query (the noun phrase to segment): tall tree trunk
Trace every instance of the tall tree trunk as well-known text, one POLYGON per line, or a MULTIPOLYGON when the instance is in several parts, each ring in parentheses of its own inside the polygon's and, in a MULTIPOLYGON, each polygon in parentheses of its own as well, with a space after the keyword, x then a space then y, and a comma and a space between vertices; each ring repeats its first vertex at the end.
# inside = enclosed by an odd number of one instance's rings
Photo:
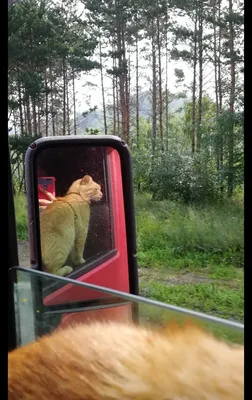
POLYGON ((46 119, 45 134, 46 138, 48 136, 49 120, 49 115, 48 98, 48 85, 47 72, 45 68, 45 113, 46 119))
POLYGON ((69 136, 71 132, 70 125, 70 110, 69 93, 69 85, 68 76, 68 72, 66 69, 66 108, 67 116, 66 114, 67 122, 67 133, 69 136))
POLYGON ((203 4, 202 1, 200 6, 199 13, 199 24, 198 43, 198 47, 199 75, 199 89, 198 106, 197 127, 197 143, 196 149, 197 147, 197 152, 200 152, 201 144, 201 136, 202 114, 202 106, 203 84, 203 4))
POLYGON ((13 119, 14 133, 15 137, 17 134, 17 117, 16 112, 14 109, 13 115, 13 119))
POLYGON ((159 15, 157 18, 157 38, 158 58, 158 78, 159 98, 159 129, 161 144, 161 149, 164 150, 163 135, 163 103, 162 84, 162 74, 161 55, 161 50, 160 31, 160 26, 159 15))
POLYGON ((73 95, 73 101, 74 117, 74 135, 77 135, 77 131, 76 116, 76 101, 75 84, 75 74, 73 69, 72 72, 72 79, 73 95))
MULTIPOLYGON (((113 96, 113 134, 116 134, 117 122, 117 87, 116 89, 117 84, 116 80, 117 80, 115 75, 113 73, 112 78, 113 96)), ((116 66, 116 62, 114 56, 113 58, 113 70, 114 70, 116 66)), ((114 51, 114 46, 113 44, 112 51, 113 53, 114 51)), ((119 134, 119 130, 117 133, 119 134)))
POLYGON ((57 112, 56 117, 56 136, 60 135, 59 134, 59 116, 57 112))
POLYGON ((66 67, 65 60, 63 57, 63 124, 62 131, 63 135, 66 135, 66 67))
POLYGON ((168 151, 169 145, 169 140, 168 135, 169 137, 168 119, 169 115, 168 114, 168 107, 169 105, 168 100, 169 102, 168 95, 168 9, 166 12, 166 31, 165 50, 165 110, 166 132, 166 151, 168 151))
POLYGON ((100 66, 101 82, 102 96, 103 110, 104 128, 105 135, 107 135, 107 126, 106 109, 105 95, 104 86, 103 70, 102 61, 102 49, 101 42, 101 38, 100 36, 99 43, 100 61, 100 66))
POLYGON ((38 107, 38 115, 37 119, 38 123, 37 121, 38 128, 38 132, 39 134, 43 133, 41 131, 41 110, 43 102, 41 105, 39 102, 38 107))
POLYGON ((18 103, 19 111, 20 127, 21 134, 22 136, 25 132, 24 131, 24 120, 23 115, 22 102, 21 85, 19 80, 19 78, 17 82, 18 92, 18 103))
POLYGON ((121 129, 120 124, 121 126, 120 113, 121 115, 120 109, 119 92, 119 84, 117 76, 116 79, 116 103, 117 119, 117 134, 120 135, 121 131, 121 129))
POLYGON ((122 137, 125 142, 128 143, 128 132, 127 130, 128 124, 127 117, 128 119, 127 110, 126 97, 125 93, 126 83, 126 66, 124 62, 125 52, 125 48, 123 45, 124 26, 123 25, 122 10, 121 5, 119 0, 117 0, 117 8, 118 12, 117 19, 117 39, 118 61, 118 65, 120 73, 119 74, 119 83, 120 105, 122 121, 122 137))
POLYGON ((137 144, 137 148, 139 148, 139 58, 138 39, 138 32, 136 35, 136 132, 137 144))
POLYGON ((125 95, 125 75, 126 74, 122 73, 119 78, 119 84, 120 104, 121 113, 122 133, 122 137, 125 142, 128 142, 127 137, 128 136, 127 131, 127 109, 125 95))
MULTIPOLYGON (((222 43, 222 30, 221 26, 219 26, 218 35, 218 61, 217 65, 218 65, 217 69, 218 77, 218 84, 219 106, 219 114, 223 113, 222 112, 223 95, 222 88, 222 84, 221 65, 222 43)), ((224 189, 223 182, 224 184, 224 143, 223 136, 222 132, 220 132, 219 149, 219 167, 221 175, 220 176, 220 190, 221 194, 223 193, 224 189)), ((218 19, 220 22, 221 18, 221 8, 222 0, 218 0, 218 19)))
POLYGON ((196 116, 196 86, 197 66, 197 17, 197 12, 196 10, 195 17, 194 39, 193 66, 193 78, 192 97, 192 153, 196 152, 195 151, 195 140, 196 116))
POLYGON ((154 20, 152 20, 152 39, 151 37, 152 45, 152 146, 153 158, 155 154, 156 140, 156 133, 157 113, 157 91, 156 93, 157 87, 156 66, 156 52, 155 37, 154 24, 154 20))
MULTIPOLYGON (((222 88, 222 82, 221 65, 222 45, 222 28, 220 24, 219 28, 218 37, 219 35, 218 44, 218 64, 217 62, 218 68, 217 67, 218 73, 218 85, 219 103, 219 111, 221 114, 222 110, 223 97, 222 88)), ((218 0, 218 19, 220 22, 221 18, 221 8, 222 0, 218 0)))
POLYGON ((33 121, 33 129, 34 135, 37 135, 38 131, 37 130, 37 117, 36 104, 36 100, 34 97, 32 100, 32 105, 33 121))
POLYGON ((27 107, 27 117, 28 131, 29 135, 33 136, 32 135, 32 124, 31 117, 30 102, 30 98, 31 97, 27 96, 27 103, 26 101, 27 107))
POLYGON ((27 110, 27 104, 24 100, 24 93, 23 95, 23 103, 24 119, 24 127, 25 131, 24 131, 26 135, 28 132, 28 125, 27 110))
POLYGON ((130 104, 130 99, 131 81, 131 63, 130 54, 128 57, 128 65, 126 79, 126 95, 127 113, 127 126, 128 136, 130 133, 130 113, 131 109, 130 104))
POLYGON ((214 36, 214 66, 215 86, 215 96, 216 112, 216 116, 220 115, 219 114, 219 101, 218 82, 218 65, 217 46, 217 38, 216 21, 217 23, 216 16, 216 0, 213 0, 213 6, 214 20, 213 24, 214 36))
POLYGON ((125 78, 125 115, 126 123, 125 130, 126 128, 125 135, 125 139, 126 143, 129 143, 129 137, 130 121, 129 98, 129 94, 130 80, 129 71, 130 65, 128 61, 127 63, 126 52, 125 35, 126 25, 127 24, 123 23, 122 37, 123 57, 123 62, 125 78))
MULTIPOLYGON (((217 118, 219 115, 219 100, 218 81, 218 66, 217 45, 217 32, 216 27, 217 21, 216 14, 217 16, 216 9, 217 5, 216 4, 216 0, 213 0, 213 17, 214 23, 213 21, 214 41, 214 65, 215 95, 216 115, 217 118)), ((220 169, 220 153, 219 149, 218 140, 216 140, 216 165, 218 173, 219 173, 220 169)))
POLYGON ((230 117, 231 117, 229 135, 228 145, 229 153, 228 164, 229 168, 228 179, 228 195, 232 197, 234 185, 234 170, 233 172, 234 164, 234 112, 235 92, 236 74, 235 70, 234 47, 234 30, 232 18, 233 10, 233 0, 229 0, 229 18, 230 16, 229 25, 229 39, 230 61, 230 90, 229 105, 229 109, 231 114, 230 117))
POLYGON ((52 133, 54 137, 55 135, 55 117, 54 104, 54 100, 53 96, 54 92, 53 87, 53 76, 51 64, 50 64, 49 68, 50 80, 51 104, 51 108, 50 106, 51 111, 52 127, 52 133))

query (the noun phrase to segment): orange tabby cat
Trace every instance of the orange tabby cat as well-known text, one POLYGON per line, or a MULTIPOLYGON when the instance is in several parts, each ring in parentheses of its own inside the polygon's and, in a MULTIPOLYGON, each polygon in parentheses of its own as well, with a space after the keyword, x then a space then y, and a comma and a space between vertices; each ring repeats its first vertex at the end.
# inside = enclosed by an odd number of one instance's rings
POLYGON ((84 263, 83 254, 89 224, 90 214, 90 201, 99 201, 102 197, 101 187, 87 174, 82 179, 78 179, 73 183, 64 197, 59 197, 42 210, 40 214, 41 248, 43 266, 44 270, 50 273, 63 276, 69 274, 74 269, 70 266, 66 265, 66 262, 73 262, 74 266, 84 263))
POLYGON ((189 325, 182 328, 174 328, 159 330, 117 323, 96 323, 81 325, 60 330, 33 343, 11 352, 8 357, 8 400, 170 400, 242 400, 244 396, 244 346, 232 346, 197 328, 189 325))

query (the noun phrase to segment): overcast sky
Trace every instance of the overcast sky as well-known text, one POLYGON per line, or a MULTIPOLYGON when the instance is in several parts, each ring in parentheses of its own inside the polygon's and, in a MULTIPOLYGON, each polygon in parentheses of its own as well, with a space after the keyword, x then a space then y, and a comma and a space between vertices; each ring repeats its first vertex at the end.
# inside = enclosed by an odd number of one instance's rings
MULTIPOLYGON (((88 106, 96 106, 101 107, 102 103, 101 88, 101 79, 99 71, 94 71, 76 82, 77 102, 77 111, 84 112, 88 106), (94 86, 90 87, 85 85, 90 81, 94 86)), ((168 87, 170 92, 175 93, 181 91, 182 86, 176 88, 176 78, 174 74, 174 68, 183 69, 185 77, 184 84, 188 86, 192 83, 193 75, 193 69, 186 64, 186 62, 169 60, 168 67, 168 87)), ((204 63, 203 79, 204 85, 203 90, 214 99, 214 66, 210 63, 204 63)), ((152 70, 149 62, 140 57, 139 62, 140 72, 146 76, 139 76, 139 82, 140 90, 143 91, 150 89, 151 84, 146 77, 152 78, 152 70)), ((111 78, 104 75, 104 82, 106 98, 106 102, 111 99, 112 101, 112 82, 111 78)), ((193 30, 193 24, 189 17, 180 17, 176 16, 176 21, 181 25, 189 27, 193 30)), ((136 81, 135 76, 135 56, 133 53, 131 62, 132 62, 131 88, 135 88, 136 81)), ((222 0, 222 6, 228 7, 228 0, 222 0)), ((141 42, 139 45, 139 54, 141 49, 147 43, 141 42)), ((162 61, 162 67, 165 72, 165 59, 163 56, 162 61)), ((112 60, 110 64, 106 64, 104 68, 112 68, 112 60)), ((179 49, 181 50, 187 48, 180 44, 179 49)), ((83 4, 80 3, 79 10, 83 10, 83 4)), ((205 6, 212 7, 210 2, 209 4, 205 4, 205 6)), ((204 34, 208 33, 206 29, 204 29, 204 34)), ((99 61, 98 55, 94 58, 99 61)), ((232 6, 235 10, 236 3, 232 6)), ((106 48, 103 48, 103 52, 106 52, 106 48)), ((164 71, 163 77, 165 77, 165 73, 164 71)))
MULTIPOLYGON (((100 71, 93 71, 76 82, 77 104, 77 111, 83 112, 83 105, 84 108, 90 104, 91 107, 95 106, 102 107, 101 84, 101 80, 100 71), (90 87, 85 85, 90 81, 94 86, 90 87)), ((174 68, 183 69, 185 76, 185 83, 189 85, 192 80, 192 69, 190 68, 183 62, 169 60, 168 69, 168 87, 171 92, 177 92, 181 89, 176 88, 176 79, 174 73, 174 68)), ((139 62, 139 84, 141 92, 149 89, 151 84, 147 81, 147 76, 152 80, 152 70, 150 65, 150 61, 147 61, 140 55, 139 62)), ((106 97, 106 101, 112 100, 112 78, 107 76, 105 69, 112 69, 112 60, 108 60, 105 64, 104 84, 106 97)), ((131 88, 135 90, 136 81, 135 70, 135 55, 134 52, 131 56, 132 71, 131 72, 131 88)), ((185 17, 177 17, 176 19, 179 23, 188 25, 190 22, 189 18, 185 17)), ((141 53, 141 49, 145 46, 146 48, 147 41, 141 41, 139 44, 139 54, 141 53)), ((165 77, 165 57, 162 57, 162 69, 164 70, 163 77, 165 77)), ((105 54, 108 49, 103 46, 102 50, 105 54)), ((99 56, 98 54, 93 58, 99 61, 99 56)), ((79 10, 83 9, 83 5, 80 4, 79 10)), ((181 50, 186 46, 180 46, 181 50)), ((147 45, 151 46, 150 41, 147 45)))

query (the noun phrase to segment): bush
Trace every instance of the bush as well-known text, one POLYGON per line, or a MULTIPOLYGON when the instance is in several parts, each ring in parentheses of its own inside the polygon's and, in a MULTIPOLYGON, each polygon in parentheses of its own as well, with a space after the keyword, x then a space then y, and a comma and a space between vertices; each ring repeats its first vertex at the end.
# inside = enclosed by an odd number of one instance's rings
POLYGON ((202 160, 198 154, 185 154, 174 152, 157 157, 154 161, 150 175, 149 180, 149 187, 154 199, 160 200, 165 199, 181 200, 186 203, 202 203, 216 200, 219 196, 216 176, 212 171, 206 160, 202 160))

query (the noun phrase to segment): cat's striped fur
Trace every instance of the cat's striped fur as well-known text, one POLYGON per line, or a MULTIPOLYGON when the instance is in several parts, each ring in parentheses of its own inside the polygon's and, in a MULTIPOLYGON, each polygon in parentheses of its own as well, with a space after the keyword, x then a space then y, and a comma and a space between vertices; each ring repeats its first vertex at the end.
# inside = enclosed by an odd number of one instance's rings
POLYGON ((76 180, 71 186, 64 197, 58 197, 44 209, 40 213, 41 250, 42 255, 43 269, 47 272, 63 276, 69 274, 73 268, 65 263, 70 262, 75 266, 84 263, 83 254, 86 239, 88 230, 90 215, 90 201, 98 201, 102 198, 102 194, 100 185, 94 181, 88 174, 81 179, 76 180))

